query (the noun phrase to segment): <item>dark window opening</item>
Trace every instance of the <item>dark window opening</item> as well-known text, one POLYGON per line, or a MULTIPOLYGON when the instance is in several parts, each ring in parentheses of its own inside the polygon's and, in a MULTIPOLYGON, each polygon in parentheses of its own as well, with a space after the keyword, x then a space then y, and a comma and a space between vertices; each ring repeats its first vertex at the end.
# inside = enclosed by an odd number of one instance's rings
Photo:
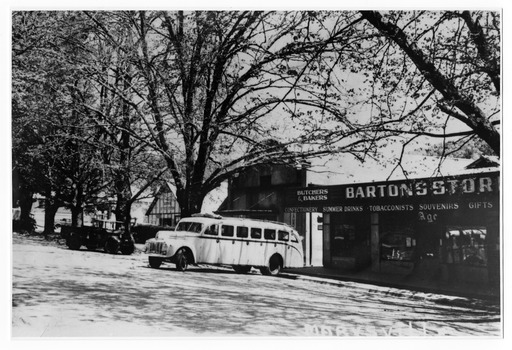
POLYGON ((261 239, 262 235, 262 230, 259 228, 251 228, 251 238, 260 239, 261 239))
POLYGON ((411 234, 403 233, 389 233, 384 235, 381 239, 381 260, 408 261, 412 261, 413 259, 416 246, 416 240, 411 234))
POLYGON ((278 240, 283 241, 289 241, 289 232, 285 231, 278 231, 278 240))
POLYGON ((264 238, 267 240, 275 240, 276 238, 276 230, 266 229, 264 231, 264 238))
POLYGON ((481 266, 487 266, 487 254, 488 246, 486 241, 487 235, 487 229, 484 227, 448 227, 443 240, 443 262, 450 264, 463 264, 481 266))
POLYGON ((218 225, 212 225, 206 229, 204 233, 204 234, 208 235, 217 236, 218 234, 218 225))
POLYGON ((233 226, 223 225, 222 228, 221 235, 224 236, 233 237, 234 235, 234 228, 233 226))
POLYGON ((247 238, 248 237, 249 229, 246 227, 237 227, 237 237, 243 238, 247 238))
POLYGON ((260 186, 263 187, 267 187, 271 185, 271 175, 261 175, 260 178, 260 186))

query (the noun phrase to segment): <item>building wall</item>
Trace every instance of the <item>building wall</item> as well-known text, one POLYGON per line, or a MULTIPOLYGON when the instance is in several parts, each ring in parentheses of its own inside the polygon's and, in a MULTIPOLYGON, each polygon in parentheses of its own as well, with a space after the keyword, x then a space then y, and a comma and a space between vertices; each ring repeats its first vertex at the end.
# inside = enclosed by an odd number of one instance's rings
POLYGON ((175 196, 168 188, 164 188, 158 195, 146 214, 147 222, 148 224, 162 226, 175 226, 180 219, 181 215, 180 209, 175 196))
POLYGON ((228 197, 218 213, 224 216, 234 216, 268 220, 282 222, 289 224, 295 228, 303 238, 306 234, 306 214, 285 213, 284 209, 285 203, 285 193, 287 188, 305 186, 306 176, 306 170, 288 166, 280 165, 269 165, 267 166, 260 166, 251 168, 231 180, 228 186, 228 197))
POLYGON ((327 267, 343 269, 370 269, 376 272, 410 275, 414 278, 434 280, 455 280, 467 282, 499 284, 500 223, 499 172, 478 173, 458 176, 419 179, 408 181, 395 181, 295 189, 287 193, 287 212, 306 213, 315 212, 323 214, 323 264, 327 267))
POLYGON ((324 224, 324 241, 328 242, 324 249, 324 266, 351 270, 369 268, 373 271, 393 274, 410 275, 420 279, 470 282, 499 284, 499 208, 488 209, 462 210, 438 216, 436 221, 431 222, 418 219, 417 212, 406 215, 402 213, 368 213, 343 215, 339 213, 331 214, 324 214, 324 220, 330 224, 324 224))

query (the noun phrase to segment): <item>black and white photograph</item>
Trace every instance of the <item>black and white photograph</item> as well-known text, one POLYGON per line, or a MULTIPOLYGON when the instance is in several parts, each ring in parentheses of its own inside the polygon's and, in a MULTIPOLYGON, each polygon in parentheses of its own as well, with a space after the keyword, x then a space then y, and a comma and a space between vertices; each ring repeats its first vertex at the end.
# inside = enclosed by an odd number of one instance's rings
POLYGON ((505 252, 504 208, 502 92, 504 10, 499 4, 481 2, 478 6, 369 7, 343 4, 260 7, 168 4, 153 6, 140 2, 135 6, 97 7, 11 6, 8 13, 9 70, 5 125, 11 167, 7 169, 5 199, 10 217, 4 231, 6 252, 8 340, 129 339, 307 339, 337 341, 375 339, 504 340, 505 252))

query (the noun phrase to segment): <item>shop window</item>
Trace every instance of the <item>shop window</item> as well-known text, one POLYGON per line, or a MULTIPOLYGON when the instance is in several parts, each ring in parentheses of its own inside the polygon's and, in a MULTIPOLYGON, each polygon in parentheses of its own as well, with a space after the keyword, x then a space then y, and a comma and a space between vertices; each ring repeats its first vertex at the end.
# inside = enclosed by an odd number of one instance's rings
POLYGON ((487 255, 486 242, 487 230, 483 227, 448 227, 443 242, 443 247, 444 255, 443 259, 445 263, 452 264, 462 264, 482 266, 487 266, 487 255))
POLYGON ((227 225, 223 225, 222 228, 221 234, 222 236, 233 237, 234 235, 234 227, 232 226, 227 225))
POLYGON ((412 261, 413 259, 416 246, 416 239, 411 235, 407 233, 397 233, 396 232, 392 233, 384 234, 381 240, 381 260, 406 261, 412 261))
POLYGON ((355 243, 356 235, 356 229, 355 225, 345 224, 336 224, 332 226, 333 230, 333 239, 332 256, 352 256, 355 243))

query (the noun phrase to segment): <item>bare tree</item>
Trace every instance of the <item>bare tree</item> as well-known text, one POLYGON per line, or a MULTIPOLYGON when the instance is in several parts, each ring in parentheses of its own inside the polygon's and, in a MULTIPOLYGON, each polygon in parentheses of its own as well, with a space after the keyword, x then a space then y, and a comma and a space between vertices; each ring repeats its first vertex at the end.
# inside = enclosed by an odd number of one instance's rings
POLYGON ((79 29, 62 20, 67 16, 63 13, 45 12, 14 12, 13 18, 13 164, 20 177, 21 188, 29 188, 31 192, 45 194, 45 234, 52 233, 54 225, 54 215, 59 207, 66 206, 72 209, 74 223, 79 219, 79 214, 89 195, 93 195, 103 187, 98 180, 95 146, 88 141, 93 137, 86 126, 87 122, 79 117, 78 91, 84 99, 87 94, 87 87, 80 78, 74 50, 80 37, 76 35, 79 29))
POLYGON ((395 134, 409 135, 413 138, 423 136, 440 139, 457 144, 453 152, 463 147, 470 140, 476 137, 487 143, 496 155, 500 156, 500 135, 499 131, 500 115, 500 13, 489 11, 394 11, 381 13, 374 11, 361 11, 361 15, 375 29, 365 28, 370 36, 367 46, 371 46, 373 53, 364 55, 373 63, 372 81, 380 90, 371 100, 374 105, 375 131, 395 134), (449 125, 458 125, 455 129, 449 125))
MULTIPOLYGON (((118 216, 126 218, 130 202, 135 197, 131 191, 137 166, 150 179, 164 171, 176 185, 178 201, 184 216, 200 211, 204 196, 231 176, 251 166, 270 163, 294 164, 310 157, 335 152, 349 152, 362 159, 369 155, 378 157, 383 143, 400 142, 402 157, 406 147, 426 138, 450 141, 453 153, 475 137, 482 139, 499 155, 500 83, 500 17, 494 12, 415 11, 378 13, 373 11, 295 11, 287 12, 233 11, 199 11, 191 12, 135 11, 97 12, 60 13, 68 29, 62 32, 51 26, 73 54, 59 56, 79 74, 80 80, 64 84, 75 105, 72 110, 78 121, 91 125, 88 142, 99 145, 103 166, 109 169, 118 199, 118 216), (144 159, 160 158, 162 165, 145 165, 144 159)), ((15 54, 22 54, 39 42, 32 36, 14 49, 15 54)), ((137 185, 141 189, 148 185, 141 177, 137 185)), ((57 96, 64 96, 64 89, 56 89, 57 96)))
POLYGON ((329 140, 322 135, 322 141, 318 140, 318 133, 296 132, 281 136, 279 145, 264 142, 282 130, 276 123, 291 123, 301 117, 296 106, 303 105, 310 112, 344 116, 324 95, 316 67, 321 65, 322 56, 318 54, 330 44, 328 37, 341 38, 345 29, 341 26, 335 36, 326 29, 315 15, 301 12, 276 13, 270 12, 150 12, 140 11, 108 14, 108 19, 98 13, 88 13, 91 20, 109 40, 115 41, 132 60, 134 68, 129 78, 130 94, 110 84, 104 85, 127 102, 145 127, 143 132, 131 132, 132 137, 146 143, 163 157, 177 189, 177 198, 184 216, 200 211, 204 196, 231 176, 250 166, 267 163, 290 163, 316 154, 329 152, 329 140), (125 45, 116 40, 117 27, 128 25, 131 29, 132 43, 125 45))

